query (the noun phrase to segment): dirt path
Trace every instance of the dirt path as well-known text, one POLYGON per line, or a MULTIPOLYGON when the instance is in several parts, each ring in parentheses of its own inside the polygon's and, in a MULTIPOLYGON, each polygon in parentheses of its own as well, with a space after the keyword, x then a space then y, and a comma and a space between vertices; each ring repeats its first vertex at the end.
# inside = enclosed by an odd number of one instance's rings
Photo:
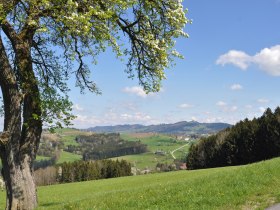
POLYGON ((186 144, 182 146, 170 152, 170 153, 174 160, 177 158, 174 156, 174 151, 175 153, 178 149, 179 150, 184 147, 188 145, 189 144, 186 144))

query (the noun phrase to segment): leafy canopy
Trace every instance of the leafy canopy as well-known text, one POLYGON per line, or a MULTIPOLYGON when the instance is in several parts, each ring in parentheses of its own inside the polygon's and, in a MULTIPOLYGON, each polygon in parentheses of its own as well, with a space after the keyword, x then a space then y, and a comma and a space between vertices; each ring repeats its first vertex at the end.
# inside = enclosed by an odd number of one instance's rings
POLYGON ((76 86, 80 87, 82 92, 86 88, 93 92, 100 93, 95 83, 89 79, 90 69, 84 60, 90 57, 95 65, 97 55, 109 47, 115 52, 118 57, 122 56, 128 59, 126 71, 131 78, 137 77, 141 86, 148 92, 159 90, 161 81, 166 78, 163 70, 171 66, 174 57, 182 57, 174 48, 176 38, 189 36, 182 30, 189 21, 186 17, 186 10, 183 9, 182 0, 62 0, 0 0, 0 18, 1 28, 7 38, 6 49, 9 53, 10 62, 13 67, 19 86, 22 82, 16 63, 16 54, 13 50, 13 41, 10 35, 11 30, 19 35, 27 31, 32 34, 31 54, 32 54, 33 69, 36 75, 37 82, 40 89, 43 113, 42 119, 49 124, 61 125, 61 120, 68 124, 73 117, 71 113, 71 106, 67 94, 69 90, 66 83, 72 73, 76 78, 76 86), (122 41, 124 37, 129 39, 129 46, 122 41))

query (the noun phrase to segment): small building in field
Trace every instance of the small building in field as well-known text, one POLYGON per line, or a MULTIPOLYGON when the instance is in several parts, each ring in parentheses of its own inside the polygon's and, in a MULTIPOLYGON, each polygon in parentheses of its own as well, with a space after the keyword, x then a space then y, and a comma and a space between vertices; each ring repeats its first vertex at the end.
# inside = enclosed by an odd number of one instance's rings
POLYGON ((180 170, 186 170, 187 168, 187 167, 186 163, 182 163, 179 167, 180 170))
POLYGON ((166 152, 161 150, 158 150, 154 153, 157 155, 161 155, 165 156, 166 154, 166 152))

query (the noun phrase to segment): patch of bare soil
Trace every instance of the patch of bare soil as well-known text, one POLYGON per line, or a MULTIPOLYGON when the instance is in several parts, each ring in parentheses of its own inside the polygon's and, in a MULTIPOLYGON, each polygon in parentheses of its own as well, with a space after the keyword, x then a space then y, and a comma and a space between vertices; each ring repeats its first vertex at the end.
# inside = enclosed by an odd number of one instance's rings
POLYGON ((156 135, 153 133, 132 133, 128 135, 135 138, 143 138, 150 137, 156 135))

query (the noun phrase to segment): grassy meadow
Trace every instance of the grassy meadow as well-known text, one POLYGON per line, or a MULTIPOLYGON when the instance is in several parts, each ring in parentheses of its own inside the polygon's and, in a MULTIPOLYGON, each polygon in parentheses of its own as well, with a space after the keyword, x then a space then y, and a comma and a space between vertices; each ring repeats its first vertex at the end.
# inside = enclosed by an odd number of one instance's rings
MULTIPOLYGON (((38 210, 64 210, 91 210, 95 209, 102 210, 108 209, 112 210, 139 209, 179 209, 186 209, 209 210, 213 209, 228 210, 233 210, 238 209, 243 210, 262 209, 280 201, 280 157, 274 159, 244 166, 229 167, 199 170, 189 171, 181 171, 120 178, 76 183, 47 186, 38 188, 39 202, 40 204, 38 210)), ((4 192, 0 192, 0 209, 4 209, 4 192)))
POLYGON ((77 160, 82 160, 82 156, 80 155, 74 154, 69 152, 63 151, 62 151, 60 155, 60 157, 57 163, 58 164, 65 162, 73 162, 77 160))
POLYGON ((142 143, 146 144, 151 152, 156 152, 154 151, 161 150, 166 152, 170 152, 183 145, 187 143, 186 142, 177 140, 173 137, 166 135, 161 134, 145 133, 137 133, 135 134, 121 134, 121 136, 124 140, 131 141, 136 141, 140 140, 142 143))
MULTIPOLYGON (((171 164, 174 160, 170 153, 172 151, 182 146, 187 144, 187 141, 177 140, 173 137, 166 135, 161 134, 145 133, 136 133, 134 134, 121 134, 122 138, 128 141, 136 141, 140 140, 140 141, 148 146, 149 152, 141 154, 133 155, 122 156, 112 159, 123 159, 129 161, 134 166, 140 169, 146 169, 144 168, 154 169, 157 163, 164 163, 171 164), (164 151, 167 155, 158 155, 154 153, 157 151, 164 151)), ((178 159, 185 158, 189 148, 189 145, 179 150, 174 153, 174 156, 178 159)))
POLYGON ((91 133, 87 132, 81 131, 77 129, 68 128, 64 128, 62 129, 58 129, 54 132, 56 133, 60 136, 62 141, 63 141, 65 146, 70 145, 72 145, 77 146, 78 144, 75 140, 75 138, 79 135, 88 135, 91 133))
POLYGON ((122 156, 114 158, 110 158, 113 160, 125 160, 131 163, 133 167, 135 167, 142 170, 145 169, 155 169, 158 162, 159 163, 165 163, 169 164, 173 163, 173 159, 169 152, 165 156, 161 155, 157 155, 152 152, 148 152, 146 153, 138 154, 134 155, 130 155, 122 156))

